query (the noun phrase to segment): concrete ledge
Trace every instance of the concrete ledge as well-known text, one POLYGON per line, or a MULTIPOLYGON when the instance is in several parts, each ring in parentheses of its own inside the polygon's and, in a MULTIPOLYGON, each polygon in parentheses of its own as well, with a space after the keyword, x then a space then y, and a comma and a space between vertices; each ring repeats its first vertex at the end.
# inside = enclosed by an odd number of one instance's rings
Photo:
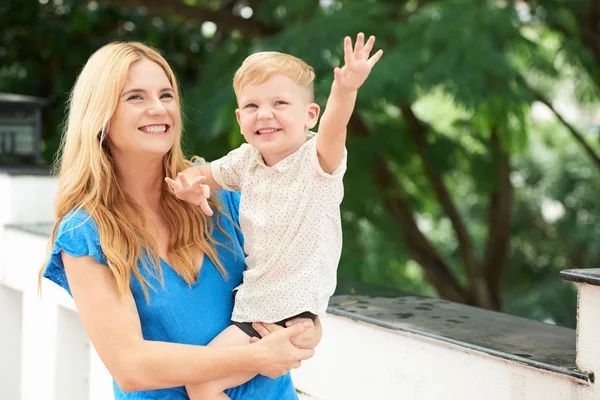
POLYGON ((600 286, 600 268, 596 268, 594 269, 591 268, 587 269, 574 269, 564 270, 560 272, 560 276, 563 280, 568 281, 575 283, 583 283, 596 286, 600 286))
POLYGON ((51 176, 51 167, 47 166, 21 165, 23 166, 10 166, 0 165, 0 174, 6 174, 10 176, 34 176, 47 177, 51 176))
POLYGON ((438 299, 411 295, 404 295, 392 298, 356 295, 334 296, 330 302, 329 313, 379 326, 385 328, 419 335, 544 370, 568 376, 587 383, 592 380, 590 374, 579 370, 576 364, 576 331, 570 329, 438 299))
POLYGON ((598 311, 600 308, 600 269, 573 269, 561 271, 560 275, 564 280, 576 283, 578 290, 577 321, 577 367, 587 371, 591 374, 600 372, 600 347, 598 344, 598 338, 600 330, 600 314, 598 311))

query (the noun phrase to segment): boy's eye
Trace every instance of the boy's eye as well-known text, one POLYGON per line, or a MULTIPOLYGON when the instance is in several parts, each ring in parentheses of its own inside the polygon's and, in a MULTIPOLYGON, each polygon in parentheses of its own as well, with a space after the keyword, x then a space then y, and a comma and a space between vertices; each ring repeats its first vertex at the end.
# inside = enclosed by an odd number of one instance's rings
POLYGON ((277 101, 276 100, 275 105, 284 105, 288 104, 287 102, 283 101, 277 101))
POLYGON ((247 104, 245 108, 256 108, 257 106, 256 104, 252 103, 248 104, 247 104))

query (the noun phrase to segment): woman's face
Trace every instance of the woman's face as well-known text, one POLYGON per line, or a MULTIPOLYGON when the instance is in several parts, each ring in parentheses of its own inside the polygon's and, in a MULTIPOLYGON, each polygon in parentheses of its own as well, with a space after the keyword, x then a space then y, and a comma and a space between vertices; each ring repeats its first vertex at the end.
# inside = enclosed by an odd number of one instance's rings
POLYGON ((109 146, 113 155, 121 153, 129 155, 152 155, 163 156, 173 147, 176 137, 174 133, 179 131, 181 121, 180 110, 176 100, 174 91, 165 73, 160 65, 146 58, 131 65, 125 85, 120 95, 117 107, 111 119, 107 137, 109 146))

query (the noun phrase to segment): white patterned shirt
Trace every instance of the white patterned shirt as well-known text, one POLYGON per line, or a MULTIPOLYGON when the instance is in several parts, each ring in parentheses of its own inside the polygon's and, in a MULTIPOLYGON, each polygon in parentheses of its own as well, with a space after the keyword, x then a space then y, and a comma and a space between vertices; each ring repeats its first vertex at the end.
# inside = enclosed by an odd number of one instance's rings
POLYGON ((346 154, 337 169, 331 174, 325 173, 320 166, 317 156, 316 135, 310 131, 307 141, 295 152, 272 167, 266 166, 259 151, 250 145, 244 144, 220 159, 210 163, 213 179, 226 190, 241 191, 240 210, 240 225, 244 238, 244 249, 247 267, 243 275, 243 282, 237 289, 232 320, 238 322, 277 322, 306 311, 323 316, 336 285, 336 273, 341 253, 342 241, 340 206, 343 196, 343 178, 346 168, 346 154))

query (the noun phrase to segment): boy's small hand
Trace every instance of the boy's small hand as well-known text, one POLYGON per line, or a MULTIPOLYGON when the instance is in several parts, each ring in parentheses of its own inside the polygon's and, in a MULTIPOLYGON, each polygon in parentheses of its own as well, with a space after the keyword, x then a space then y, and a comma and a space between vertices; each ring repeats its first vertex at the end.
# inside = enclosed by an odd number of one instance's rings
POLYGON ((199 206, 204 213, 208 216, 212 216, 213 212, 208 203, 208 198, 210 198, 210 187, 202 183, 207 179, 203 176, 196 177, 190 184, 183 173, 178 173, 176 180, 166 177, 165 180, 169 187, 178 199, 186 201, 199 206))
POLYGON ((344 38, 344 66, 341 68, 337 67, 334 71, 334 75, 335 83, 344 89, 352 91, 358 90, 370 74, 372 67, 376 64, 383 54, 383 50, 379 50, 373 55, 369 57, 375 41, 375 37, 371 35, 365 45, 364 36, 362 32, 357 35, 357 37, 354 49, 352 49, 352 42, 350 37, 344 38))

